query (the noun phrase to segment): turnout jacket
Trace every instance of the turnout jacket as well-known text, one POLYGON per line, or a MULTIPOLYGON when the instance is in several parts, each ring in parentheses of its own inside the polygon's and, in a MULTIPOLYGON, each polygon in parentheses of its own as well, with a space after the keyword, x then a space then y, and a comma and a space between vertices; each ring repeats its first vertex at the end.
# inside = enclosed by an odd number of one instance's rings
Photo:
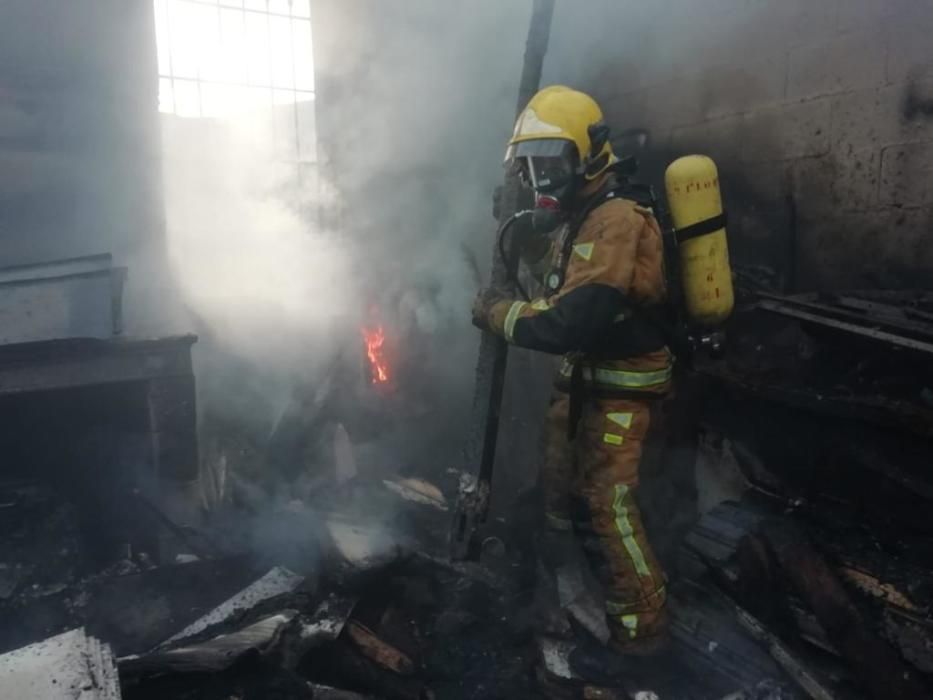
MULTIPOLYGON (((586 383, 608 394, 665 393, 670 385, 672 362, 660 325, 651 318, 666 298, 663 245, 659 226, 651 211, 628 199, 613 196, 593 207, 574 233, 567 224, 544 259, 532 265, 534 272, 549 270, 563 280, 559 288, 533 300, 504 299, 495 303, 489 311, 488 326, 510 343, 533 350, 564 355, 557 387, 567 389, 577 364, 586 383), (561 250, 567 251, 562 262, 561 250)), ((587 186, 579 212, 585 210, 587 197, 602 197, 607 189, 607 177, 587 186)))

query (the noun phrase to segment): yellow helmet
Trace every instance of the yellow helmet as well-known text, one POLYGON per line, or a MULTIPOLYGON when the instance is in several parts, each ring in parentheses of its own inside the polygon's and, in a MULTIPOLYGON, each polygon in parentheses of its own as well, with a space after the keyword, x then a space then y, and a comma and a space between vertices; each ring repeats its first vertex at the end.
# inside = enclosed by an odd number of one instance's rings
POLYGON ((596 101, 588 95, 562 85, 553 85, 540 90, 530 101, 518 118, 506 154, 506 162, 511 161, 520 156, 555 155, 562 146, 568 142, 574 146, 579 172, 587 180, 593 180, 618 161, 609 142, 609 130, 603 120, 603 113, 596 101))

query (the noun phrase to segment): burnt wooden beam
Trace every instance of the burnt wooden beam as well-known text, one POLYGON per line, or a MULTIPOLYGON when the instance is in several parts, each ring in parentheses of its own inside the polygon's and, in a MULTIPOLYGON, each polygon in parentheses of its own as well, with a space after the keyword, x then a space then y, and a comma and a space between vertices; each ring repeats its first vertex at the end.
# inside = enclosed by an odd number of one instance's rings
POLYGON ((796 297, 787 297, 759 292, 758 297, 783 307, 804 310, 827 318, 854 323, 869 329, 878 329, 920 340, 933 341, 933 324, 896 317, 897 307, 843 297, 827 297, 832 303, 822 303, 796 297))
POLYGON ((756 308, 782 316, 791 318, 809 324, 822 327, 928 356, 933 354, 933 338, 922 340, 902 335, 898 332, 877 329, 861 321, 843 320, 826 315, 822 310, 814 310, 808 306, 769 299, 763 299, 756 304, 756 308))
POLYGON ((779 566, 780 574, 815 613, 828 638, 848 662, 853 673, 862 682, 870 697, 880 700, 895 698, 903 700, 921 700, 932 696, 916 674, 891 647, 871 632, 869 624, 850 598, 844 586, 826 561, 811 545, 803 534, 787 521, 773 520, 763 523, 760 531, 779 566))

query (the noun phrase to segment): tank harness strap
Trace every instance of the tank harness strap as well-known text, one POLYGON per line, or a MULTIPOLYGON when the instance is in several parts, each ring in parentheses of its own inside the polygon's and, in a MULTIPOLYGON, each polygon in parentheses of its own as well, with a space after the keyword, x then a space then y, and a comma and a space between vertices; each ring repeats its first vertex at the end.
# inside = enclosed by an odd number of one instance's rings
POLYGON ((726 227, 727 223, 727 217, 725 212, 715 216, 695 223, 675 231, 676 241, 680 244, 692 239, 715 232, 726 227))

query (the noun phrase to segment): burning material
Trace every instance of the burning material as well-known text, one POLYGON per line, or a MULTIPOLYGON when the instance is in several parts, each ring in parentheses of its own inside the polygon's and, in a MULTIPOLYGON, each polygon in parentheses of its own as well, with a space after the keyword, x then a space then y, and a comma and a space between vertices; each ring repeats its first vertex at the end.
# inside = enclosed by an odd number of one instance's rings
POLYGON ((366 346, 366 352, 370 367, 372 384, 387 384, 390 379, 390 371, 385 349, 386 336, 384 326, 380 321, 374 321, 360 329, 366 346))
POLYGON ((366 627, 357 621, 352 621, 348 628, 349 636, 364 656, 380 666, 400 675, 412 675, 415 671, 415 664, 406 654, 382 640, 366 627))

